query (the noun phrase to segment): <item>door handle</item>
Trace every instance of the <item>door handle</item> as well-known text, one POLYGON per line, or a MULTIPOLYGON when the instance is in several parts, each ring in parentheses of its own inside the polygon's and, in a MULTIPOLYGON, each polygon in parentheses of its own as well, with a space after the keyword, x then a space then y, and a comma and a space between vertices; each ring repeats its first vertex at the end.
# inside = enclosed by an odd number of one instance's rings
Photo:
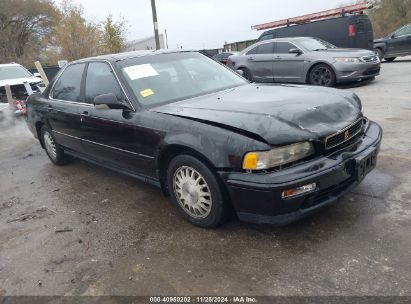
POLYGON ((275 60, 278 60, 282 58, 279 56, 274 57, 275 60))
POLYGON ((252 57, 248 57, 249 62, 250 61, 253 61, 255 59, 252 57))
POLYGON ((53 111, 52 110, 52 106, 50 105, 48 105, 47 110, 49 112, 53 111))

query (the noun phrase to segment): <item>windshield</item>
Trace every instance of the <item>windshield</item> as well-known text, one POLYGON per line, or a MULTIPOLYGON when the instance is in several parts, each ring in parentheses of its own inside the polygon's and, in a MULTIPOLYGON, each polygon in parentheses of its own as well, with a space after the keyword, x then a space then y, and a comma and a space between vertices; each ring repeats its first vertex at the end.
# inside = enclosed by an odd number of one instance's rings
POLYGON ((305 39, 298 42, 305 48, 310 51, 313 51, 331 49, 335 48, 337 47, 328 42, 321 39, 315 38, 311 38, 309 39, 305 39))
POLYGON ((140 103, 147 106, 152 106, 176 101, 207 94, 243 85, 248 83, 246 80, 224 66, 205 56, 195 52, 189 52, 185 53, 176 53, 164 54, 128 59, 121 62, 122 72, 124 76, 140 103))
POLYGON ((32 75, 24 68, 20 66, 16 65, 11 65, 13 66, 0 66, 0 80, 14 79, 21 78, 31 77, 34 75, 32 75))

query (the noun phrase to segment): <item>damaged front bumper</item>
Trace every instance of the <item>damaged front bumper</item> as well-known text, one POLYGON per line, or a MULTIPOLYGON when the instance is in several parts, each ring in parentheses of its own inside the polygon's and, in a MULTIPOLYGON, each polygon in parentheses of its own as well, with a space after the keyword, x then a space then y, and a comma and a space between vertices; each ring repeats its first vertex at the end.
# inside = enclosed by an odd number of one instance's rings
POLYGON ((219 172, 227 187, 232 202, 240 220, 255 223, 284 225, 304 217, 333 202, 357 186, 361 181, 375 166, 382 136, 382 129, 378 124, 371 122, 366 132, 354 145, 354 149, 340 151, 285 169, 273 172, 263 173, 219 172), (283 191, 304 186, 315 182, 315 191, 288 198, 283 198, 283 191))

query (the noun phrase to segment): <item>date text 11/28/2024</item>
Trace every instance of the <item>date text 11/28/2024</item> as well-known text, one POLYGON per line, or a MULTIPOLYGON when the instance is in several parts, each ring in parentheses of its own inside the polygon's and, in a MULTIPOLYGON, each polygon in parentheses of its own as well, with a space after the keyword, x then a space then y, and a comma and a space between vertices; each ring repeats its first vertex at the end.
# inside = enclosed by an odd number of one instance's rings
POLYGON ((197 296, 193 297, 187 296, 160 296, 158 297, 150 297, 150 303, 256 303, 258 302, 255 297, 243 296, 229 296, 231 297, 223 296, 197 296))

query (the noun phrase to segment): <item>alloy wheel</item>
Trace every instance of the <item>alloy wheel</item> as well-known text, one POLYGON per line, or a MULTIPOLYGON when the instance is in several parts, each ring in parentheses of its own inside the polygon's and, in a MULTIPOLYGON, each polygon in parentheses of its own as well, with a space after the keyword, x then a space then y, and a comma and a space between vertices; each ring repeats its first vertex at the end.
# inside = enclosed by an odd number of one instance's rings
POLYGON ((50 157, 54 160, 58 159, 57 158, 57 148, 53 138, 49 132, 47 131, 45 131, 43 135, 43 141, 47 152, 50 157))
POLYGON ((311 83, 315 85, 324 86, 329 86, 332 82, 332 71, 328 68, 324 66, 318 66, 320 67, 315 67, 311 75, 311 83))

